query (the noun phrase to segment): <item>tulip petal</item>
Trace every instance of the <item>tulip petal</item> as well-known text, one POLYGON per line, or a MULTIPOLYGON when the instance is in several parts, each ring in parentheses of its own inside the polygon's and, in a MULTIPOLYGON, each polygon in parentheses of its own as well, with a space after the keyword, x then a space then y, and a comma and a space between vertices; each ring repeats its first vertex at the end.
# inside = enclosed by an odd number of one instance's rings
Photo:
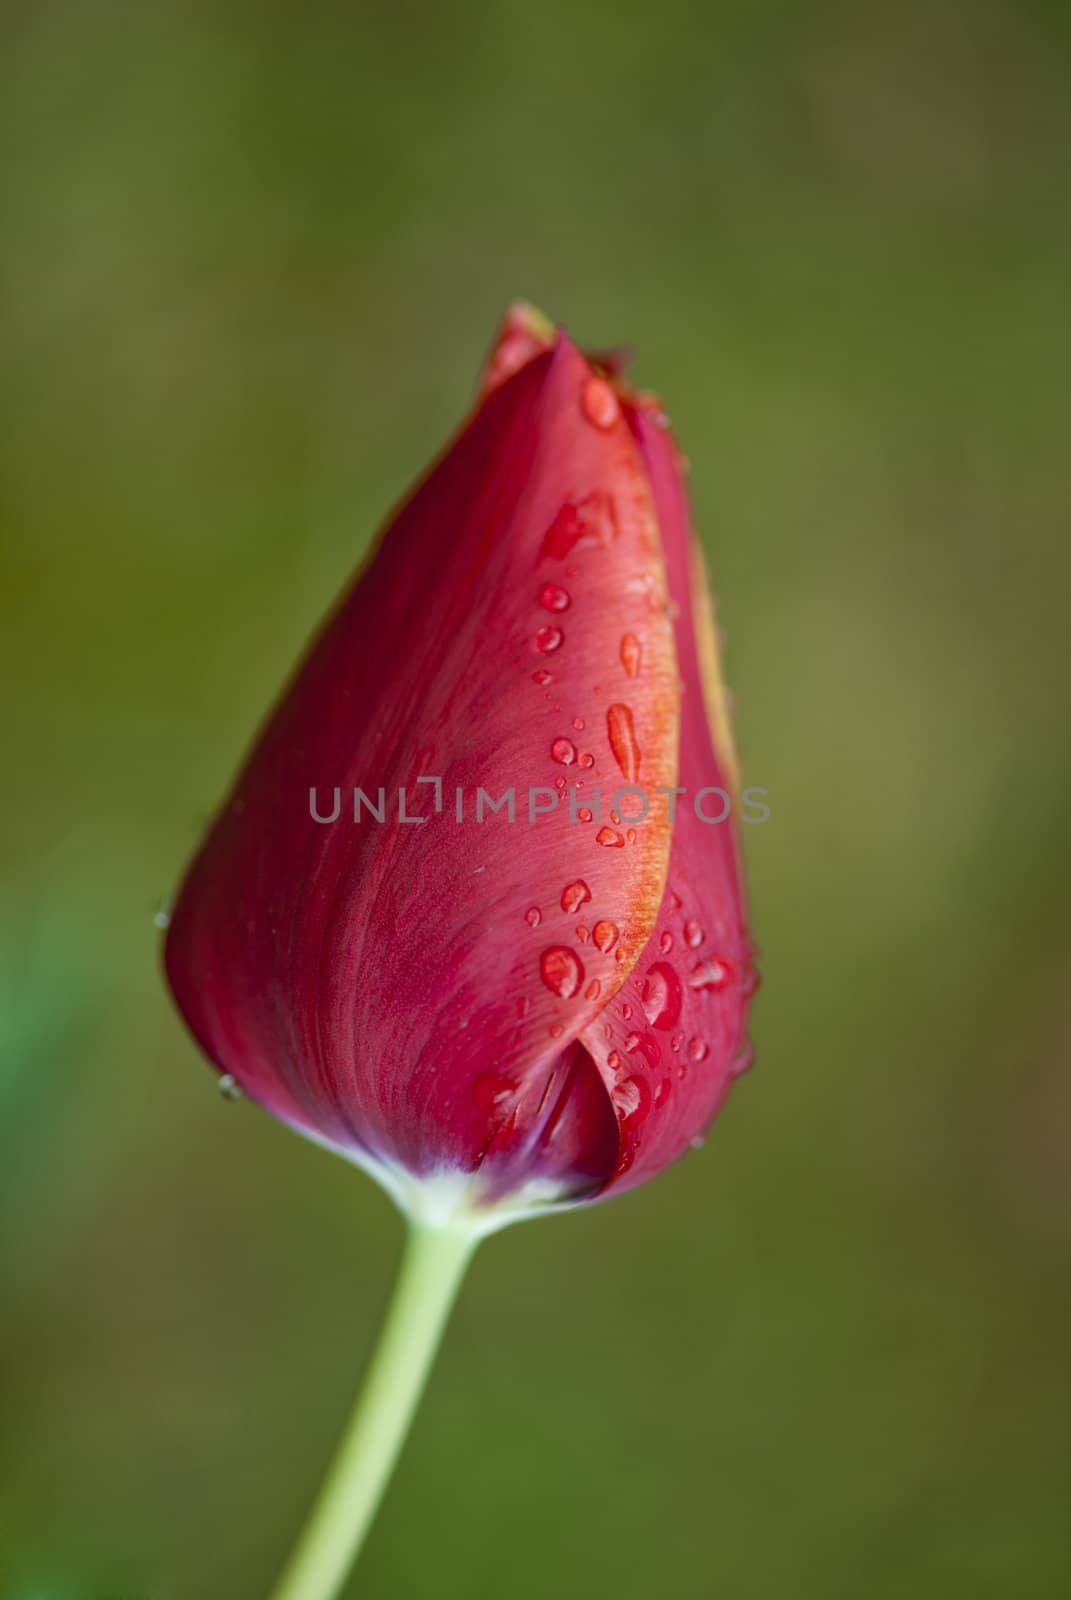
POLYGON ((641 450, 612 388, 561 334, 549 350, 536 323, 517 316, 512 332, 527 351, 510 376, 497 375, 477 413, 389 526, 369 567, 322 632, 267 725, 191 870, 174 911, 165 957, 178 1004, 209 1057, 275 1114, 327 1145, 419 1175, 479 1169, 491 1194, 514 1182, 523 1149, 528 1173, 576 1190, 595 1186, 621 1165, 606 1098, 590 1062, 610 1081, 605 1059, 579 1049, 648 943, 663 901, 671 838, 665 814, 631 828, 606 819, 612 793, 628 783, 667 788, 677 783, 679 678, 662 551, 641 450), (562 781, 578 785, 576 820, 566 799, 529 822, 530 788, 549 806, 562 781), (477 789, 496 801, 513 788, 517 820, 476 808, 477 789), (383 821, 352 811, 355 788, 383 809, 383 821), (341 814, 330 823, 310 815, 310 790, 327 816, 337 788, 341 814), (643 670, 629 674, 627 640, 643 637, 643 670))
MULTIPOLYGON (((756 983, 748 934, 735 813, 715 822, 737 790, 737 771, 716 649, 716 633, 700 548, 692 530, 679 457, 658 404, 640 400, 627 408, 653 491, 666 559, 682 684, 679 802, 676 812, 666 894, 652 936, 619 992, 581 1037, 603 1075, 619 1117, 621 1140, 618 1165, 602 1192, 618 1192, 642 1182, 685 1152, 716 1114, 734 1078, 751 1062, 746 1033, 748 1003, 756 983)), ((642 662, 647 641, 637 635, 635 653, 642 662)))
POLYGON ((511 305, 499 330, 481 378, 480 396, 485 398, 535 357, 552 348, 556 338, 556 331, 553 325, 537 308, 524 301, 517 301, 511 305))

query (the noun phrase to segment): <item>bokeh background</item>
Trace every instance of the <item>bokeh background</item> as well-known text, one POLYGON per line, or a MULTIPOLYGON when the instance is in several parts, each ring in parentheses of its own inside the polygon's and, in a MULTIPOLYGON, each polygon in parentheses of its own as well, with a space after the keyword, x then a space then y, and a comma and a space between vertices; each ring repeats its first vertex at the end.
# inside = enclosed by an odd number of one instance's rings
POLYGON ((639 382, 661 390, 690 459, 698 514, 718 585, 749 781, 770 788, 772 821, 748 832, 753 905, 765 976, 755 1027, 759 1059, 705 1148, 641 1194, 494 1239, 478 1257, 405 1457, 350 1593, 373 1600, 560 1596, 1025 1600, 1071 1591, 1068 1491, 1071 1207, 1067 904, 1068 276, 1069 11, 1041 3, 701 4, 165 4, 160 0, 27 0, 0 11, 3 711, 0 950, 3 1439, 0 1592, 17 1600, 254 1600, 265 1593, 317 1484, 372 1339, 399 1251, 400 1224, 371 1183, 245 1106, 223 1105, 161 987, 154 917, 298 649, 398 496, 456 424, 504 303, 527 294, 592 345, 631 344, 639 382))

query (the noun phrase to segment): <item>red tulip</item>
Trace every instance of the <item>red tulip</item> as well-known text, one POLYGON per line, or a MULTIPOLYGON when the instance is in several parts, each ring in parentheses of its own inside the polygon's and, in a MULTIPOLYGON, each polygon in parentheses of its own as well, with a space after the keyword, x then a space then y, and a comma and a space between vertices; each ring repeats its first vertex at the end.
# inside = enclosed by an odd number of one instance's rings
POLYGON ((418 1216, 458 1205, 494 1216, 618 1192, 654 1175, 697 1140, 747 1058, 746 1020, 753 979, 734 815, 720 823, 717 790, 736 795, 736 775, 701 555, 690 528, 680 460, 658 403, 627 388, 610 358, 589 360, 527 307, 506 318, 475 413, 391 521, 369 564, 325 625, 261 734, 180 891, 166 946, 166 972, 186 1021, 210 1059, 275 1116, 372 1170, 418 1216), (514 790, 515 819, 487 805, 514 790))

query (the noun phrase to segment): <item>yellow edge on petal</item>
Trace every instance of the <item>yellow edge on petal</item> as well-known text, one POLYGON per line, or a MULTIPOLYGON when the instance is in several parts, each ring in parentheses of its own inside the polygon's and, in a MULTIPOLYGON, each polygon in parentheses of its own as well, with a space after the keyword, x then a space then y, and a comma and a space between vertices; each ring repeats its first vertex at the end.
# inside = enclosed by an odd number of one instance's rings
POLYGON ((536 341, 550 347, 555 339, 555 326, 548 317, 527 300, 518 300, 511 303, 507 317, 507 321, 510 325, 517 324, 536 341))
POLYGON ((735 803, 739 804, 740 786, 740 767, 732 730, 728 692, 725 684, 717 633, 714 600, 705 558, 698 539, 693 536, 690 542, 690 558, 693 598, 693 617, 699 670, 705 706, 715 754, 724 771, 735 803))

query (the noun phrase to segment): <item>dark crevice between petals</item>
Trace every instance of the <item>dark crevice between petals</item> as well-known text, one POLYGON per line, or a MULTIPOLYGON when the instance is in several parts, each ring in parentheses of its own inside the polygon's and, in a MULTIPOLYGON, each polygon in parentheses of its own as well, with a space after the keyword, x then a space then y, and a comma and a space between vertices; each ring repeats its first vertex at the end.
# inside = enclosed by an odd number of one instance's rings
POLYGON ((488 1198, 495 1199, 529 1180, 561 1185, 561 1199, 574 1199, 598 1190, 614 1173, 619 1159, 620 1131, 618 1119, 596 1063, 586 1048, 577 1040, 550 1066, 541 1092, 519 1128, 518 1108, 513 1109, 495 1132, 480 1166, 488 1185, 488 1198))

